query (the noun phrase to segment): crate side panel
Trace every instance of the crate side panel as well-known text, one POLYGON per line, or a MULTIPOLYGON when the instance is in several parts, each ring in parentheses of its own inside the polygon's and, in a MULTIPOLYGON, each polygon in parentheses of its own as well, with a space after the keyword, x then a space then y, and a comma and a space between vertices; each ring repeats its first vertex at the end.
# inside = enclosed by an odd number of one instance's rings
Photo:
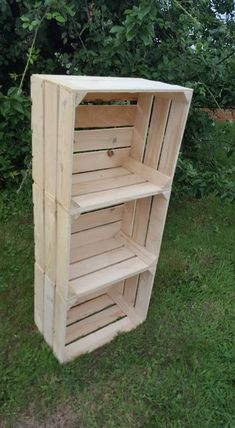
POLYGON ((43 190, 44 186, 44 119, 44 82, 40 79, 35 76, 31 77, 31 92, 32 106, 31 117, 32 139, 32 178, 43 190))
POLYGON ((55 198, 56 197, 57 175, 57 147, 58 125, 58 101, 59 87, 56 85, 45 81, 44 98, 44 103, 45 107, 44 111, 45 135, 45 191, 55 198))
POLYGON ((43 334, 43 329, 44 307, 44 272, 40 266, 36 263, 35 262, 34 269, 34 320, 37 327, 39 331, 43 334))
POLYGON ((74 122, 75 108, 75 98, 74 94, 69 92, 60 86, 59 95, 59 102, 58 135, 58 152, 57 183, 57 199, 65 209, 70 210, 72 182, 72 173, 73 151, 74 122))

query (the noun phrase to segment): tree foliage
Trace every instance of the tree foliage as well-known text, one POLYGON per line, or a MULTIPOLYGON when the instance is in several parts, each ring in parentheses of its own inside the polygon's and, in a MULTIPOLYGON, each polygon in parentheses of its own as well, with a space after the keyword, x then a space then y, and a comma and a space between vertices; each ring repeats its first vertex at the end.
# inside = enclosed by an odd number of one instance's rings
MULTIPOLYGON (((233 96, 235 67, 234 54, 235 14, 233 0, 200 0, 196 2, 192 0, 123 0, 119 2, 112 0, 67 0, 1 0, 0 5, 0 24, 2 31, 0 37, 0 80, 2 97, 12 97, 8 90, 14 86, 23 90, 26 95, 29 91, 29 76, 33 73, 44 73, 123 76, 141 77, 188 86, 194 88, 193 107, 184 142, 184 153, 191 161, 199 150, 198 141, 206 138, 211 125, 205 114, 197 110, 202 107, 226 107, 234 104, 233 96)), ((22 149, 28 137, 27 131, 23 137, 21 156, 11 157, 14 152, 14 138, 8 138, 9 150, 8 157, 11 176, 16 177, 28 161, 24 158, 29 149, 22 149)), ((1 121, 11 128, 10 135, 18 134, 5 111, 6 99, 2 106, 1 121)), ((27 118, 18 116, 18 120, 22 122, 22 129, 26 129, 27 118)), ((5 151, 0 153, 0 162, 5 162, 6 146, 5 151)))

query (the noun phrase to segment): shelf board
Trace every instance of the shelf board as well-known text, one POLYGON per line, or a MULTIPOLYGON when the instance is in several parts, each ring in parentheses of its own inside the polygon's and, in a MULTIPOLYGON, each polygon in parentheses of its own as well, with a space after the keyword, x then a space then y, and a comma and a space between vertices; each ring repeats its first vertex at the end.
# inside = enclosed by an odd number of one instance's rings
MULTIPOLYGON (((150 269, 152 264, 152 260, 147 261, 146 257, 142 257, 137 255, 138 250, 132 249, 130 245, 122 243, 117 236, 117 239, 113 238, 113 247, 111 250, 109 245, 106 252, 105 244, 108 240, 97 242, 95 246, 96 250, 96 254, 92 253, 92 256, 89 257, 89 252, 87 258, 70 264, 70 279, 69 284, 71 300, 75 300, 79 298, 96 292, 106 288, 109 286, 150 269)), ((87 246, 85 245, 85 251, 87 246)))
POLYGON ((73 176, 72 195, 72 214, 79 214, 129 201, 147 197, 162 193, 170 189, 170 178, 144 165, 129 158, 122 167, 111 168, 103 170, 89 172, 81 174, 77 174, 73 176))

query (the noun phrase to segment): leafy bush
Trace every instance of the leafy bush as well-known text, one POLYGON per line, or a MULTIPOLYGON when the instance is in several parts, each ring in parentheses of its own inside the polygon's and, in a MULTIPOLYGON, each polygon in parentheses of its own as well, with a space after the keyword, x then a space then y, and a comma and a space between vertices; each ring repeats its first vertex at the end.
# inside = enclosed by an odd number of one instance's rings
POLYGON ((31 138, 30 123, 30 102, 29 97, 18 93, 18 88, 12 88, 8 90, 7 95, 0 94, 0 164, 0 186, 10 186, 19 182, 30 160, 31 152, 31 146, 30 142, 31 138))

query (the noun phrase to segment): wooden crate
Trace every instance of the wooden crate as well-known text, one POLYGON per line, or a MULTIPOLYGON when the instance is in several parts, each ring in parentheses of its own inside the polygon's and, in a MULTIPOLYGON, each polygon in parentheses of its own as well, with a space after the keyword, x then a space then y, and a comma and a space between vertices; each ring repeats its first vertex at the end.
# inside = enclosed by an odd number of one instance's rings
POLYGON ((192 89, 142 79, 37 75, 33 75, 31 80, 32 110, 34 226, 35 234, 35 323, 60 362, 65 362, 83 353, 88 352, 110 341, 120 332, 131 330, 146 319, 167 211, 175 167, 191 100, 192 89))

